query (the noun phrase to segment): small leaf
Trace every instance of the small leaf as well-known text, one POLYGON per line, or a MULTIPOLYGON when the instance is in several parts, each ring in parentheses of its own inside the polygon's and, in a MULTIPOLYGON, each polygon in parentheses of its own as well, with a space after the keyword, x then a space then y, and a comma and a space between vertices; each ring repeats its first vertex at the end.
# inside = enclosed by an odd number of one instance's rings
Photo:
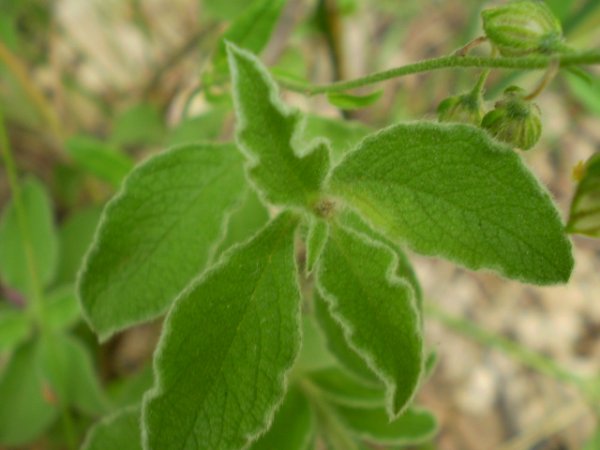
POLYGON ((24 311, 8 308, 2 308, 0 311, 0 354, 11 351, 24 341, 25 341, 32 331, 32 325, 30 319, 24 311))
POLYGON ((359 210, 363 217, 394 241, 405 241, 416 251, 428 255, 437 255, 453 260, 471 269, 490 268, 508 277, 536 284, 554 284, 568 281, 573 267, 571 244, 565 235, 559 214, 548 193, 525 167, 517 154, 509 148, 494 141, 482 130, 463 124, 439 124, 421 122, 392 126, 367 138, 335 168, 331 178, 331 189, 359 210))
POLYGON ((437 422, 434 416, 426 410, 409 409, 396 419, 390 422, 383 408, 373 409, 357 409, 348 407, 338 406, 336 410, 345 424, 364 440, 384 445, 407 445, 421 443, 431 438, 437 430, 437 422))
POLYGON ((227 230, 225 235, 219 243, 215 251, 215 256, 219 256, 226 250, 235 244, 242 242, 254 234, 268 222, 269 218, 269 212, 258 197, 255 191, 247 189, 245 196, 241 203, 236 210, 232 212, 227 224, 227 230))
MULTIPOLYGON (((385 403, 385 393, 383 385, 378 387, 371 385, 362 383, 342 369, 338 367, 329 367, 310 373, 310 379, 321 392, 324 397, 337 404, 355 407, 374 407, 379 406, 383 407, 385 403)), ((386 422, 389 421, 386 417, 386 422)))
POLYGON ((303 315, 302 326, 302 344, 300 353, 295 363, 294 369, 294 373, 305 373, 310 372, 335 365, 336 361, 328 350, 322 333, 313 317, 309 315, 303 315))
POLYGON ((366 362, 386 386, 386 406, 390 418, 397 417, 411 400, 417 387, 422 372, 423 360, 423 346, 420 319, 412 289, 406 279, 396 276, 398 258, 389 248, 364 236, 337 225, 331 227, 330 234, 318 266, 317 283, 328 304, 332 315, 341 325, 348 343, 366 362))
POLYGON ((82 263, 85 252, 91 243, 102 212, 101 208, 93 206, 76 212, 69 216, 59 229, 59 258, 57 272, 54 282, 55 285, 62 285, 75 282, 78 270, 82 263))
POLYGON ((52 404, 47 385, 44 384, 38 370, 38 349, 36 343, 31 341, 16 349, 0 377, 0 429, 0 444, 8 446, 19 446, 29 443, 45 431, 52 423, 57 415, 58 409, 55 404, 52 404))
POLYGON ((163 140, 165 132, 164 122, 159 111, 154 105, 145 103, 135 105, 119 114, 114 121, 114 128, 110 137, 111 142, 119 146, 153 145, 160 144, 163 140))
POLYGON ((178 145, 196 143, 200 141, 211 141, 215 140, 220 136, 223 126, 223 122, 227 112, 227 108, 214 108, 206 112, 186 119, 170 130, 167 139, 167 147, 178 145))
POLYGON ((134 166, 133 161, 118 149, 107 143, 88 136, 72 136, 65 144, 65 148, 76 163, 86 171, 100 179, 109 183, 114 187, 118 187, 123 179, 134 166))
POLYGON ((230 44, 228 48, 230 66, 232 71, 233 87, 237 119, 237 138, 240 147, 249 159, 249 175, 256 186, 268 201, 277 204, 284 204, 304 207, 310 205, 316 200, 329 168, 329 151, 327 145, 322 142, 298 155, 296 146, 298 123, 301 117, 298 111, 289 111, 279 99, 276 87, 266 70, 253 55, 230 44))
POLYGON ((4 211, 0 225, 0 276, 5 284, 30 297, 32 293, 32 289, 26 254, 26 249, 29 244, 33 254, 36 273, 42 288, 48 285, 55 275, 58 252, 57 238, 54 225, 51 201, 43 185, 35 179, 30 178, 21 185, 21 196, 27 228, 23 236, 13 198, 4 211), (26 246, 24 243, 24 236, 31 241, 26 246))
POLYGON ((142 450, 140 423, 140 409, 137 405, 120 410, 103 419, 92 427, 88 433, 84 443, 81 450, 105 450, 112 449, 135 450, 142 450))
POLYGON ((328 226, 325 221, 314 217, 311 221, 307 237, 306 246, 306 271, 309 275, 313 270, 321 254, 327 240, 328 232, 328 226))
POLYGON ((305 119, 304 126, 301 128, 299 141, 303 142, 307 144, 316 139, 321 139, 325 138, 329 142, 332 152, 332 159, 337 162, 342 159, 345 154, 357 145, 357 143, 373 130, 362 123, 354 121, 339 120, 308 114, 305 119))
POLYGON ((334 92, 327 94, 328 101, 333 105, 343 110, 353 110, 367 107, 377 102, 381 97, 383 93, 383 90, 378 90, 365 95, 355 95, 344 93, 334 92))
POLYGON ((108 388, 108 395, 113 405, 119 407, 126 407, 141 404, 143 394, 151 388, 153 384, 153 373, 151 363, 147 365, 134 374, 130 374, 112 383, 108 388))
POLYGON ((596 153, 585 163, 583 177, 579 182, 573 199, 571 204, 569 220, 567 226, 567 231, 574 233, 596 238, 600 237, 600 154, 596 153))
POLYGON ((44 310, 44 321, 50 330, 57 331, 62 331, 68 329, 78 322, 81 316, 80 311, 80 306, 77 300, 74 285, 65 285, 49 292, 46 296, 44 310))
POLYGON ((144 440, 146 448, 167 449, 175 442, 187 449, 217 449, 244 448, 267 428, 275 410, 284 397, 286 374, 297 356, 300 340, 300 302, 294 256, 294 233, 298 220, 290 213, 282 213, 250 241, 227 252, 218 265, 207 272, 180 296, 169 313, 155 359, 155 388, 146 395, 143 408, 144 440))
POLYGON ((274 419, 269 430, 250 446, 250 450, 273 450, 277 449, 294 450, 308 450, 313 440, 314 428, 314 420, 310 406, 306 398, 296 386, 292 385, 288 390, 282 404, 275 413, 274 419))
POLYGON ((335 356, 339 363, 351 373, 359 380, 372 386, 377 386, 379 382, 372 369, 370 369, 363 358, 353 349, 348 344, 344 335, 341 325, 332 317, 327 304, 319 292, 315 289, 314 296, 314 313, 320 327, 326 337, 327 347, 331 353, 335 356))
POLYGON ((577 76, 570 74, 567 77, 568 85, 572 93, 582 105, 583 105, 592 113, 596 115, 600 115, 600 77, 591 75, 589 81, 584 80, 577 76))
POLYGON ((105 340, 115 332, 131 325, 157 317, 165 311, 175 297, 205 266, 211 256, 215 243, 221 235, 224 224, 230 210, 234 208, 246 188, 239 152, 231 145, 196 144, 172 149, 149 160, 131 173, 122 190, 107 206, 93 246, 89 251, 80 276, 78 289, 84 313, 94 330, 105 340))
POLYGON ((255 54, 259 54, 268 42, 287 0, 255 0, 249 8, 241 15, 235 19, 219 41, 217 49, 213 58, 213 65, 216 73, 227 73, 227 58, 226 43, 229 42, 247 50, 255 54))

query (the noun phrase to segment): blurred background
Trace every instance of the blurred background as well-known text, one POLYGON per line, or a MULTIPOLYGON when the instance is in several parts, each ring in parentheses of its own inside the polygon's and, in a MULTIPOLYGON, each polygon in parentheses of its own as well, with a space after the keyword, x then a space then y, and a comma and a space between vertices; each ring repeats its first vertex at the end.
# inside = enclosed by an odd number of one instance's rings
MULTIPOLYGON (((251 0, 0 0, 0 104, 19 171, 40 263, 44 297, 52 326, 64 334, 64 358, 72 360, 73 404, 53 407, 53 391, 36 388, 37 355, 26 311, 27 291, 14 246, 18 238, 6 172, 0 171, 0 395, 0 448, 61 449, 80 441, 91 424, 113 407, 134 403, 151 382, 149 363, 161 327, 157 322, 122 333, 100 347, 80 316, 74 288, 78 266, 91 240, 104 203, 116 193, 123 178, 136 163, 171 146, 195 140, 232 140, 233 118, 227 84, 211 82, 215 77, 214 51, 229 24, 252 6, 251 0), (6 371, 7 362, 20 344, 19 367, 6 371), (28 392, 16 386, 33 386, 28 392)), ((600 245, 597 240, 574 237, 576 266, 568 286, 540 288, 503 280, 492 274, 467 272, 443 261, 411 255, 426 296, 435 307, 425 321, 429 347, 438 353, 438 366, 416 401, 432 410, 440 420, 439 434, 427 448, 443 450, 541 450, 600 449, 600 434, 594 439, 595 421, 588 397, 568 378, 573 374, 589 377, 600 376, 600 245), (519 344, 518 348, 507 345, 502 337, 519 344)), ((289 0, 261 57, 278 76, 320 83, 352 78, 427 58, 449 54, 481 34, 479 12, 494 2, 475 0, 289 0)), ((523 158, 555 197, 566 218, 574 191, 573 168, 600 149, 600 73, 595 67, 589 80, 562 72, 538 98, 544 125, 542 141, 523 158)), ((322 97, 307 97, 282 90, 285 100, 310 113, 353 121, 337 135, 348 146, 369 130, 406 120, 433 119, 441 99, 468 90, 477 80, 478 70, 456 68, 384 82, 379 100, 361 109, 341 110, 322 97)), ((547 0, 562 22, 568 44, 577 49, 600 48, 600 0, 547 0)), ((539 82, 542 72, 524 73, 494 70, 487 83, 486 99, 492 101, 507 86, 515 83, 529 90, 539 82)), ((473 53, 488 54, 490 48, 484 45, 473 53)))

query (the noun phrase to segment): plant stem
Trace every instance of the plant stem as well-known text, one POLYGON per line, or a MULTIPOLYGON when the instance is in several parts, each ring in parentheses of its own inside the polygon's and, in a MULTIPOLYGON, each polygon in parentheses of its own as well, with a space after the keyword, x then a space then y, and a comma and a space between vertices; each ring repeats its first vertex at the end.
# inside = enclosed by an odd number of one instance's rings
MULTIPOLYGON (((47 123, 53 136, 58 142, 62 142, 64 134, 62 127, 51 106, 42 92, 31 80, 24 65, 10 50, 5 44, 0 41, 0 61, 5 64, 8 69, 13 75, 27 96, 47 123)), ((56 156, 62 157, 61 154, 56 156)))
POLYGON ((4 161, 12 197, 14 203, 19 229, 21 239, 25 253, 31 289, 30 293, 31 297, 28 307, 40 330, 44 330, 43 311, 43 301, 39 278, 39 273, 36 264, 28 220, 22 198, 18 180, 16 166, 11 149, 2 111, 0 108, 0 150, 4 161))
POLYGON ((577 53, 567 53, 557 56, 502 57, 457 56, 453 55, 429 59, 365 76, 357 79, 321 85, 313 85, 279 77, 278 81, 280 85, 289 90, 308 95, 312 95, 343 91, 379 83, 391 79, 419 73, 442 69, 459 67, 466 68, 488 68, 522 70, 538 70, 547 68, 557 59, 560 68, 589 64, 600 64, 600 50, 577 53))
POLYGON ((501 351, 505 354, 523 365, 562 382, 570 383, 585 393, 589 390, 588 384, 587 380, 583 378, 563 367, 551 359, 544 356, 523 346, 516 342, 485 330, 470 321, 457 317, 449 315, 432 302, 426 302, 423 307, 426 314, 451 329, 472 339, 480 344, 495 348, 501 351))

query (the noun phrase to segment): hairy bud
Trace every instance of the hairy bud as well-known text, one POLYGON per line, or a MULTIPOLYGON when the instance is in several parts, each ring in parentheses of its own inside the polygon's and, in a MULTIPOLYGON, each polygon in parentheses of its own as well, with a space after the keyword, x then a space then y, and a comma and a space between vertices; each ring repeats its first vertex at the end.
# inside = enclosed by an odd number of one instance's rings
POLYGON ((484 114, 483 103, 480 95, 475 95, 471 93, 457 96, 448 97, 440 103, 437 110, 439 122, 456 122, 469 123, 478 126, 480 125, 484 114))

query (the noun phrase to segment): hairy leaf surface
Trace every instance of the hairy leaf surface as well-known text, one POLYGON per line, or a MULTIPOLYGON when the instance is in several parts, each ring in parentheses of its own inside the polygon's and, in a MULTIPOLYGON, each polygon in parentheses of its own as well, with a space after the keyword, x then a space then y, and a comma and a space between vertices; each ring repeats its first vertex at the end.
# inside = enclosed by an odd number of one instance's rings
POLYGON ((237 137, 239 146, 249 159, 249 175, 266 199, 272 203, 299 206, 306 206, 312 204, 321 190, 321 186, 329 168, 329 150, 324 141, 300 154, 296 134, 301 114, 297 111, 289 111, 279 98, 276 86, 264 67, 253 55, 230 44, 228 50, 237 119, 237 137))
POLYGON ((396 275, 398 260, 396 255, 388 248, 382 244, 339 225, 330 226, 330 235, 318 265, 317 282, 328 304, 333 318, 341 324, 345 337, 352 348, 366 361, 369 366, 386 385, 387 397, 387 409, 391 418, 401 413, 413 396, 422 371, 423 361, 423 346, 420 320, 413 291, 408 281, 396 275))
POLYGON ((96 235, 96 240, 89 253, 79 280, 79 293, 85 315, 96 332, 105 339, 115 332, 133 324, 154 318, 164 312, 178 293, 205 267, 222 232, 228 213, 237 203, 246 189, 240 155, 232 145, 196 144, 173 149, 153 158, 135 170, 127 179, 121 193, 108 204, 96 235))
POLYGON ((412 123, 396 125, 368 137, 336 167, 331 179, 331 190, 342 196, 373 224, 394 240, 405 241, 417 251, 427 255, 438 255, 455 261, 471 269, 490 268, 508 277, 537 284, 551 284, 568 281, 573 265, 570 242, 565 236, 560 217, 549 195, 525 167, 517 154, 509 148, 493 140, 482 130, 463 124, 412 123))
POLYGON ((283 399, 286 374, 298 354, 300 339, 300 303, 294 256, 294 233, 298 219, 290 213, 282 213, 250 241, 227 252, 219 265, 209 271, 178 298, 168 317, 155 361, 156 387, 146 396, 143 410, 145 435, 144 448, 166 450, 173 448, 200 449, 241 449, 266 429, 276 408, 283 399))

